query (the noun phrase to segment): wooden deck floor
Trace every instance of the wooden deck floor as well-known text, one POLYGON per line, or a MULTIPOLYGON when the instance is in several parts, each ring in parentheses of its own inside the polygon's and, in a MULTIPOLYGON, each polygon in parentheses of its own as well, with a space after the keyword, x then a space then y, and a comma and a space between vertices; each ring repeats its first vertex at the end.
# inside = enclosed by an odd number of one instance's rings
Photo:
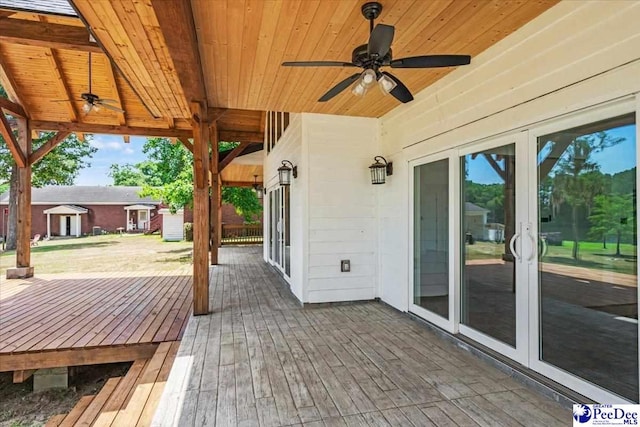
POLYGON ((220 251, 221 265, 212 269, 210 294, 213 314, 190 319, 152 425, 159 426, 299 425, 320 426, 476 426, 562 426, 571 422, 571 412, 533 392, 507 375, 439 337, 419 324, 383 304, 375 302, 302 308, 290 295, 283 282, 261 259, 261 247, 236 248, 228 247, 220 251))
POLYGON ((140 273, 103 273, 52 275, 44 275, 28 280, 3 280, 0 289, 0 371, 30 370, 39 368, 116 362, 150 358, 160 342, 179 340, 188 320, 192 305, 191 274, 187 267, 175 271, 140 273))

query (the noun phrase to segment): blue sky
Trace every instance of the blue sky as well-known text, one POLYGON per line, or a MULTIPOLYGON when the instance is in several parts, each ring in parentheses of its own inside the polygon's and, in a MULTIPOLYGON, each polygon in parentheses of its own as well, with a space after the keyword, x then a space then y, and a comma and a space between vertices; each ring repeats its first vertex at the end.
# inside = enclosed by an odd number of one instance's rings
POLYGON ((90 144, 98 149, 91 160, 91 166, 81 170, 75 182, 76 185, 112 185, 112 179, 108 176, 109 168, 112 164, 116 164, 123 165, 127 163, 135 164, 145 159, 145 155, 142 152, 142 147, 147 138, 143 137, 131 137, 129 144, 124 143, 122 136, 104 135, 94 135, 90 144))
MULTIPOLYGON (((593 155, 591 159, 600 164, 600 169, 602 173, 612 174, 633 168, 636 164, 636 132, 635 124, 612 129, 606 131, 614 138, 622 137, 625 140, 614 146, 593 155)), ((482 184, 486 184, 503 183, 496 173, 482 156, 479 156, 469 164, 468 173, 468 178, 474 182, 482 184)))

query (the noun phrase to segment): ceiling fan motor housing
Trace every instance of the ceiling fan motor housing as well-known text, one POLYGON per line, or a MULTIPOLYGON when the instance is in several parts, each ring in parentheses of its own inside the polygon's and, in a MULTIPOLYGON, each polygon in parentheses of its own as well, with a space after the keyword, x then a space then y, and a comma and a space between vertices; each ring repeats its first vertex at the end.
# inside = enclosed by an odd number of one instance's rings
POLYGON ((374 59, 369 56, 368 51, 368 46, 366 43, 355 48, 352 53, 352 63, 364 68, 373 68, 374 64, 378 66, 388 65, 392 59, 392 51, 390 48, 388 53, 382 58, 374 59))

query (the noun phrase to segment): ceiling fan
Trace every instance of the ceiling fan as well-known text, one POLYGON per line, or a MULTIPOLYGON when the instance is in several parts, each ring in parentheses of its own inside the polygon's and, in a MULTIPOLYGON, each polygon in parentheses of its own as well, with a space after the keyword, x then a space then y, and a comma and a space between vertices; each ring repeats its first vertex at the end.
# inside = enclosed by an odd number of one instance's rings
MULTIPOLYGON (((82 109, 85 114, 88 114, 92 111, 98 111, 102 108, 121 113, 126 112, 112 103, 117 105, 118 101, 111 99, 104 99, 100 97, 92 92, 92 60, 91 51, 88 54, 88 91, 81 94, 79 101, 84 101, 82 109)), ((55 101, 58 102, 67 102, 67 100, 62 101, 55 101)))
POLYGON ((412 101, 413 97, 410 91, 399 79, 388 72, 379 70, 383 67, 400 68, 432 68, 465 65, 469 64, 471 59, 470 55, 428 55, 393 59, 391 47, 394 36, 395 28, 389 25, 381 24, 374 25, 374 21, 380 14, 383 6, 378 2, 367 2, 361 7, 362 15, 370 22, 370 37, 368 43, 357 47, 352 51, 352 62, 332 61, 305 61, 283 62, 282 66, 301 67, 361 67, 364 71, 353 74, 336 85, 323 95, 318 101, 327 102, 353 84, 352 93, 358 96, 364 96, 369 89, 377 82, 380 88, 384 94, 390 94, 403 103, 412 101))

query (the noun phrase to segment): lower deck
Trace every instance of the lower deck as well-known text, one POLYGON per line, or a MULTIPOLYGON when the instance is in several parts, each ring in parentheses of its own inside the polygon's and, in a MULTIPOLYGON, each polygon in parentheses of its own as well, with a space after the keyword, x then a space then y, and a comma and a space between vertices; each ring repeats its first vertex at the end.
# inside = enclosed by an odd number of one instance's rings
POLYGON ((161 342, 179 340, 187 323, 192 304, 191 274, 189 268, 180 268, 174 271, 67 274, 44 275, 24 280, 3 280, 0 286, 0 371, 28 371, 46 368, 120 362, 151 358, 161 342))
POLYGON ((275 271, 263 262, 261 247, 225 247, 220 250, 220 265, 212 268, 210 280, 210 306, 212 314, 190 318, 153 423, 158 426, 251 425, 386 425, 451 426, 466 425, 543 426, 568 425, 572 414, 553 401, 536 393, 510 376, 442 338, 405 315, 381 303, 369 302, 301 307, 291 295, 286 284, 275 271))

